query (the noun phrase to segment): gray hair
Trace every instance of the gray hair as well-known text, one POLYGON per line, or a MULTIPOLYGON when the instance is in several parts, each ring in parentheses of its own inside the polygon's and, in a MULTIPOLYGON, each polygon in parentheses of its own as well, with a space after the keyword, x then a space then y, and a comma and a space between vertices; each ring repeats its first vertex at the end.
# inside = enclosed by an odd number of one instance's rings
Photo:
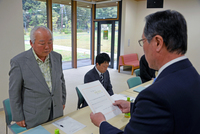
POLYGON ((33 28, 30 33, 30 39, 33 44, 35 43, 35 32, 39 29, 43 29, 49 31, 50 35, 51 33, 52 40, 53 38, 52 33, 50 29, 44 26, 37 26, 33 28))
POLYGON ((159 35, 162 37, 166 47, 169 52, 175 52, 179 54, 185 54, 187 50, 187 24, 185 19, 183 15, 180 13, 176 11, 172 10, 167 10, 163 11, 160 11, 146 16, 146 23, 144 29, 144 35, 148 41, 149 43, 155 35, 159 35))

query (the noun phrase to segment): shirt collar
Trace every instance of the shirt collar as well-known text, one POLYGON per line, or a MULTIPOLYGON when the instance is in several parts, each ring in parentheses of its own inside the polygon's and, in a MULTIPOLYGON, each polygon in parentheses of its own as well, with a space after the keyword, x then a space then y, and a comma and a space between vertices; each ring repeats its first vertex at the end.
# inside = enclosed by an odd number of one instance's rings
POLYGON ((96 67, 95 65, 96 72, 97 71, 100 77, 101 74, 104 74, 100 72, 96 67))
MULTIPOLYGON (((39 61, 43 63, 43 61, 38 57, 33 49, 32 50, 32 51, 35 57, 36 61, 39 61)), ((44 62, 47 62, 45 61, 49 60, 49 53, 45 60, 44 62)))
POLYGON ((159 76, 164 69, 173 64, 177 62, 188 58, 184 55, 184 56, 179 57, 168 62, 161 67, 158 72, 157 77, 159 76))

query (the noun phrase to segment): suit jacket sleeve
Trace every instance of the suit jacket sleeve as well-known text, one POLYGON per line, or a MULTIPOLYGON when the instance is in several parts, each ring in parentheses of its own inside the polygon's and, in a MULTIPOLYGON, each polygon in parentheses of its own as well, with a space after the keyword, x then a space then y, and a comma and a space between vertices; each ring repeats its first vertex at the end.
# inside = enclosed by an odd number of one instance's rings
POLYGON ((122 133, 124 132, 119 129, 115 127, 114 127, 107 122, 105 121, 103 122, 102 122, 99 129, 100 129, 100 134, 124 134, 122 133))
POLYGON ((107 74, 108 80, 107 78, 108 84, 107 89, 106 89, 109 94, 112 95, 114 94, 112 88, 111 82, 110 79, 109 72, 107 70, 108 76, 107 74))
MULTIPOLYGON (((147 89, 140 93, 134 103, 131 107, 131 118, 125 129, 124 133, 130 134, 128 133, 139 134, 146 134, 150 132, 155 134, 162 133, 169 133, 169 131, 170 130, 174 130, 170 128, 173 128, 172 117, 170 113, 169 102, 168 104, 167 99, 163 99, 164 95, 155 93, 154 92, 147 89)), ((170 132, 170 133, 174 133, 172 132, 170 132)))
MULTIPOLYGON (((61 76, 62 84, 62 96, 63 100, 62 105, 65 105, 66 101, 66 88, 65 83, 64 74, 62 72, 62 78, 61 76)), ((60 59, 61 66, 62 68, 62 55, 60 59)))
POLYGON ((24 116, 22 104, 22 96, 23 84, 23 80, 20 65, 19 67, 18 63, 12 60, 10 62, 11 68, 9 74, 10 75, 9 80, 9 95, 11 108, 13 115, 12 114, 13 121, 20 121, 24 120, 24 116))
MULTIPOLYGON (((159 96, 152 92, 146 91, 145 92, 141 92, 138 96, 135 102, 131 104, 131 117, 129 122, 126 126, 124 132, 118 129, 106 122, 103 122, 100 127, 100 134, 111 134, 109 133, 116 134, 123 134, 121 133, 130 134, 146 134, 150 132, 155 134, 160 133, 169 133, 169 132, 173 126, 171 125, 174 123, 170 122, 173 120, 170 114, 169 110, 169 106, 167 102, 162 99, 162 95, 159 95, 159 96)), ((170 133, 174 133, 172 132, 170 132, 170 133)))
POLYGON ((91 74, 90 76, 87 72, 84 77, 84 84, 87 83, 94 81, 93 77, 91 77, 91 74))

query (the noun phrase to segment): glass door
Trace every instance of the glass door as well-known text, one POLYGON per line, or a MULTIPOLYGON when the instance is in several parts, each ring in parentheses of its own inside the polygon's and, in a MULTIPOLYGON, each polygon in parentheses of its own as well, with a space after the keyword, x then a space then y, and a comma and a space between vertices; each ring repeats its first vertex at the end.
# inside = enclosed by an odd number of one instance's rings
POLYGON ((113 68, 114 62, 114 47, 115 31, 115 21, 100 21, 102 22, 98 22, 97 37, 97 54, 102 53, 107 53, 109 56, 111 60, 108 67, 113 68))

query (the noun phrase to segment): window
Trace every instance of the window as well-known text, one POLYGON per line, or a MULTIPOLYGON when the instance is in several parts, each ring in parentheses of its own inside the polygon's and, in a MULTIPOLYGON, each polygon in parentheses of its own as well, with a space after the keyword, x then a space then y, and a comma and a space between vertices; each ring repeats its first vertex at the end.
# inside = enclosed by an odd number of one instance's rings
MULTIPOLYGON (((77 66, 91 65, 90 52, 90 42, 91 36, 90 38, 91 32, 91 8, 89 7, 77 7, 77 57, 78 63, 77 61, 77 66), (80 62, 81 61, 83 62, 80 62)), ((80 5, 80 3, 79 1, 77 5, 80 5)))
POLYGON ((118 14, 118 2, 113 2, 115 3, 107 3, 106 5, 104 4, 96 4, 96 14, 95 19, 106 19, 117 18, 118 14))
POLYGON ((30 41, 30 32, 33 27, 40 25, 47 26, 47 21, 46 6, 46 2, 44 2, 33 0, 22 0, 23 12, 23 18, 24 34, 25 50, 27 50, 31 48, 29 41, 30 41))
POLYGON ((72 60, 72 51, 71 44, 72 46, 71 39, 71 2, 69 1, 70 2, 65 2, 65 4, 61 4, 53 3, 52 6, 52 21, 53 35, 54 39, 53 46, 54 51, 55 51, 61 54, 62 56, 63 65, 63 69, 67 69, 72 68, 71 62, 72 60))

